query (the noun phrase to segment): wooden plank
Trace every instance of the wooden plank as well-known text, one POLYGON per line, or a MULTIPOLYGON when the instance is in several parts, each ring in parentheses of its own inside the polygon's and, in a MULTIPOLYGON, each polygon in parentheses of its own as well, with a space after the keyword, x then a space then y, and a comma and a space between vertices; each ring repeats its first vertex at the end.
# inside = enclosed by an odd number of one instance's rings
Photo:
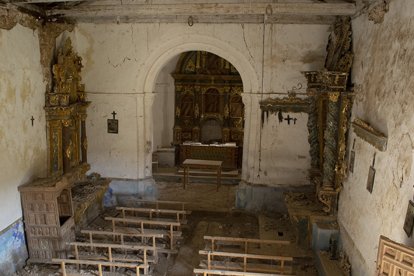
POLYGON ((190 204, 188 202, 174 201, 158 200, 152 201, 154 200, 146 200, 136 199, 131 203, 139 203, 145 205, 150 205, 155 206, 156 209, 160 209, 160 206, 168 205, 172 205, 167 209, 176 209, 173 207, 180 208, 176 210, 185 210, 186 205, 190 204))
POLYGON ((119 222, 134 223, 139 224, 141 223, 150 225, 167 226, 174 226, 179 227, 182 225, 178 222, 174 221, 168 222, 160 221, 156 221, 145 219, 124 218, 112 217, 105 217, 105 220, 107 220, 119 222))
POLYGON ((196 275, 200 274, 201 275, 219 275, 238 276, 286 276, 287 274, 264 273, 246 272, 231 271, 227 270, 207 269, 200 269, 198 268, 193 270, 193 271, 196 275))
POLYGON ((248 3, 205 3, 201 4, 195 3, 155 4, 135 4, 113 5, 80 5, 69 9, 61 8, 56 8, 48 11, 48 15, 62 15, 75 17, 78 16, 123 16, 146 15, 210 15, 221 14, 244 15, 253 15, 257 14, 262 15, 268 14, 273 15, 284 14, 307 15, 338 15, 351 16, 356 13, 356 3, 340 2, 335 3, 319 2, 304 3, 297 2, 295 3, 283 2, 278 3, 250 2, 248 3))
POLYGON ((227 257, 242 258, 257 259, 266 260, 287 261, 293 261, 293 257, 279 256, 266 255, 252 254, 237 253, 231 252, 221 252, 215 251, 199 250, 199 254, 202 255, 207 255, 216 256, 227 257))
POLYGON ((258 243, 261 244, 263 243, 268 244, 281 244, 285 245, 290 244, 290 241, 284 240, 280 240, 262 239, 244 238, 232 237, 212 236, 204 236, 204 239, 207 240, 221 241, 238 242, 258 243))
POLYGON ((53 258, 52 261, 54 263, 63 264, 61 263, 68 264, 79 264, 90 265, 94 265, 98 266, 99 265, 111 267, 119 267, 130 268, 134 268, 138 267, 144 269, 150 267, 147 265, 145 265, 137 263, 131 263, 111 262, 104 262, 100 261, 84 260, 64 259, 61 259, 53 258))
POLYGON ((84 234, 102 235, 113 236, 119 236, 124 235, 122 236, 141 237, 153 238, 151 237, 160 238, 166 237, 162 234, 152 233, 127 233, 114 231, 110 231, 90 230, 81 230, 81 233, 84 234))
POLYGON ((183 210, 164 209, 146 208, 125 207, 119 207, 121 206, 115 208, 117 209, 115 210, 137 211, 136 212, 154 213, 173 214, 180 214, 187 215, 191 214, 191 211, 183 210))
MULTIPOLYGON (((232 271, 252 272, 257 273, 279 273, 285 275, 294 275, 293 270, 291 266, 284 266, 272 264, 253 263, 245 262, 228 261, 212 261, 208 265, 207 261, 203 261, 199 264, 201 268, 214 269, 222 269, 232 271)), ((340 276, 335 274, 329 274, 331 275, 340 276)))
POLYGON ((153 246, 132 245, 113 244, 105 243, 95 243, 77 242, 69 242, 66 244, 74 246, 87 247, 106 248, 120 249, 135 250, 143 250, 152 251, 156 254, 157 248, 153 246))

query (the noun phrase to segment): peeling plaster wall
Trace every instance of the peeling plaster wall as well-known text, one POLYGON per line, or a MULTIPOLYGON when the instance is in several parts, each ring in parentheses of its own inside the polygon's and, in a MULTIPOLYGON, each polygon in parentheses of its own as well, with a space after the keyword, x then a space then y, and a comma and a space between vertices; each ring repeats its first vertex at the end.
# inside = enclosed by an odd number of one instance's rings
POLYGON ((413 199, 413 171, 412 164, 414 141, 414 109, 414 85, 412 73, 414 72, 414 44, 412 40, 414 33, 414 2, 409 0, 395 0, 390 3, 389 11, 381 24, 374 24, 364 15, 353 20, 354 42, 355 55, 352 79, 356 86, 356 97, 353 109, 353 118, 360 117, 388 136, 387 151, 381 152, 351 132, 350 137, 350 145, 355 138, 355 160, 354 173, 350 173, 340 196, 339 207, 339 218, 343 246, 350 257, 353 275, 374 275, 376 264, 379 236, 384 235, 398 242, 413 246, 414 241, 405 234, 403 227, 408 201, 413 199), (374 154, 376 154, 375 168, 376 172, 372 195, 367 191, 366 186, 369 167, 372 163, 374 154))
MULTIPOLYGON (((45 176, 46 170, 46 145, 45 114, 43 109, 45 88, 40 60, 39 42, 37 32, 17 24, 12 30, 0 30, 0 119, 0 150, 2 163, 0 177, 0 210, 2 210, 0 218, 0 232, 17 220, 22 217, 20 197, 17 187, 37 177, 45 176), (35 118, 33 127, 31 123, 31 116, 35 118)), ((0 272, 3 267, 3 261, 9 261, 13 250, 21 250, 17 248, 8 250, 3 248, 0 257, 0 272)), ((13 247, 24 246, 24 243, 11 243, 13 247)), ((1 234, 0 241, 8 243, 2 239, 9 239, 1 234)))
POLYGON ((243 79, 244 87, 243 100, 246 106, 245 136, 242 179, 248 183, 272 185, 303 184, 308 182, 304 173, 309 167, 309 156, 307 142, 306 116, 301 116, 300 122, 287 129, 277 129, 279 125, 260 129, 260 114, 259 101, 268 97, 285 97, 288 90, 300 83, 305 85, 306 81, 300 72, 307 70, 321 70, 323 66, 329 26, 321 25, 275 25, 249 24, 196 24, 190 28, 187 24, 93 24, 81 23, 75 27, 74 44, 83 59, 84 69, 82 74, 90 100, 95 101, 88 113, 88 137, 92 144, 99 139, 99 145, 91 145, 89 149, 90 162, 93 169, 104 175, 115 177, 145 178, 151 176, 151 151, 162 141, 153 139, 158 126, 153 124, 153 106, 158 109, 156 80, 162 70, 171 58, 184 51, 193 50, 203 50, 210 51, 230 61, 240 73, 243 79), (128 109, 125 105, 132 105, 127 98, 136 97, 137 106, 133 107, 135 116, 119 116, 120 124, 124 124, 119 135, 106 134, 105 126, 107 117, 114 110, 128 109), (300 172, 294 169, 288 174, 268 173, 267 175, 259 169, 264 166, 267 172, 282 170, 287 159, 290 163, 300 158, 300 172), (292 148, 292 141, 298 144, 306 141, 305 145, 292 150, 280 150, 292 148), (138 130, 127 135, 121 133, 124 127, 138 130), (271 142, 277 134, 281 143, 276 146, 271 142), (266 151, 266 157, 260 161, 259 151, 266 151), (120 159, 113 158, 112 155, 121 156, 125 165, 119 165, 120 159), (266 143, 262 145, 260 139, 266 143))
POLYGON ((269 114, 269 118, 264 121, 262 132, 268 134, 262 138, 261 145, 262 149, 260 155, 261 164, 260 169, 260 178, 264 178, 264 184, 276 186, 298 186, 310 184, 307 176, 310 163, 309 149, 307 123, 308 115, 304 113, 284 113, 283 116, 285 117, 289 116, 297 119, 296 124, 292 121, 288 124, 286 120, 280 123, 276 114, 269 114))

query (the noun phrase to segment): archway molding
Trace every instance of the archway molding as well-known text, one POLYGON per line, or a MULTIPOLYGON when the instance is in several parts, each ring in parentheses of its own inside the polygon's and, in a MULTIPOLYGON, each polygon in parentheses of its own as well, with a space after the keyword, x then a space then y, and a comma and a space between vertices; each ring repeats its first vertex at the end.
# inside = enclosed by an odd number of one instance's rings
MULTIPOLYGON (((138 127, 140 134, 138 138, 138 174, 140 178, 152 177, 152 156, 151 152, 153 140, 153 130, 152 126, 153 122, 153 115, 152 111, 156 82, 159 74, 164 66, 174 57, 184 52, 191 51, 206 51, 217 55, 229 61, 236 69, 240 74, 243 84, 243 94, 258 93, 260 89, 259 75, 255 70, 252 64, 253 60, 248 54, 244 54, 232 45, 214 37, 196 34, 183 34, 183 35, 167 40, 150 54, 140 69, 140 73, 137 79, 137 90, 144 94, 140 105, 143 109, 143 116, 144 120, 138 120, 138 127)), ((244 142, 244 146, 248 145, 247 140, 249 135, 245 133, 244 142)), ((243 153, 243 165, 247 156, 243 153)), ((248 105, 245 105, 245 109, 250 109, 248 105)), ((248 169, 243 166, 242 170, 248 169)), ((246 152, 245 146, 243 151, 246 152)), ((246 114, 250 112, 246 110, 246 114)))

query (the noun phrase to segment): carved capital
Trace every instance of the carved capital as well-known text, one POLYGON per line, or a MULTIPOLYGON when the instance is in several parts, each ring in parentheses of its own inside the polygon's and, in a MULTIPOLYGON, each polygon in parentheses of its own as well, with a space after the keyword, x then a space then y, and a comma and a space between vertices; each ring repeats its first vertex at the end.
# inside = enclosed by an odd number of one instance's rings
POLYGON ((328 95, 329 101, 333 102, 337 102, 339 98, 340 94, 339 92, 329 92, 328 95))
POLYGON ((66 127, 71 127, 73 124, 73 120, 69 119, 65 119, 67 120, 61 120, 63 126, 66 127))
POLYGON ((320 202, 324 204, 324 209, 323 207, 324 212, 332 214, 332 213, 336 212, 337 196, 338 198, 339 191, 337 190, 323 190, 323 189, 318 192, 318 198, 320 202))

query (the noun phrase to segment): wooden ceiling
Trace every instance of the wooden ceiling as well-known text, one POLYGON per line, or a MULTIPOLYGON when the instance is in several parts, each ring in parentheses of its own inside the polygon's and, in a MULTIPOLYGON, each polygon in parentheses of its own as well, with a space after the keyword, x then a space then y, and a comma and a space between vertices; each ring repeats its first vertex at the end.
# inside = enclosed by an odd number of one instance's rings
POLYGON ((81 1, 77 0, 0 0, 0 4, 4 6, 14 6, 40 15, 47 18, 71 20, 77 22, 92 22, 96 23, 105 22, 127 23, 134 22, 146 23, 155 22, 178 23, 188 23, 191 19, 192 23, 282 23, 321 24, 330 24, 337 15, 351 16, 357 13, 357 4, 351 0, 85 0, 81 1))

